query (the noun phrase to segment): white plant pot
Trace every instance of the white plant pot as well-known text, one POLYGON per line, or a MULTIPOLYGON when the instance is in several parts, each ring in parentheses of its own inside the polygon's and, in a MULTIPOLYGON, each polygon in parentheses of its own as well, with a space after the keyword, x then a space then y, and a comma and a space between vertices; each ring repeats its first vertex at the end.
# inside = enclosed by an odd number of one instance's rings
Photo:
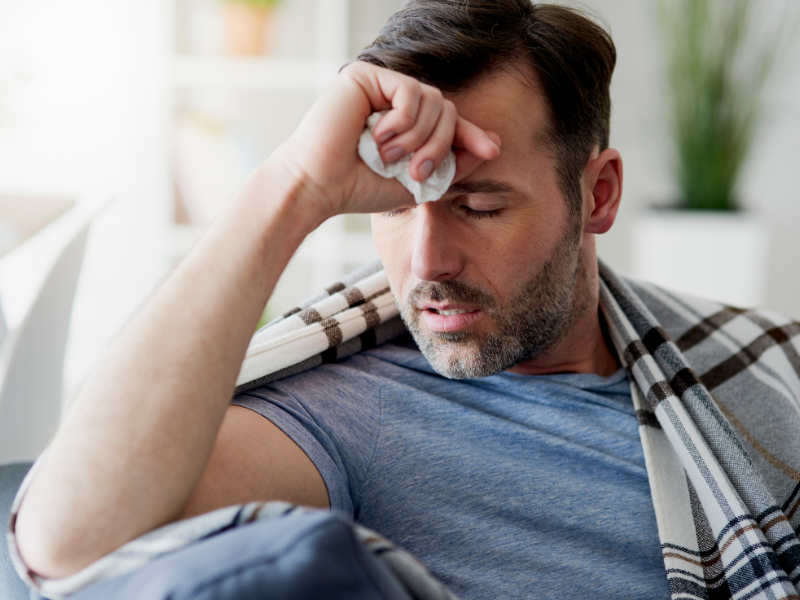
POLYGON ((649 210, 641 213, 635 220, 633 230, 633 273, 635 277, 646 280, 666 288, 740 307, 755 307, 762 303, 766 276, 769 242, 769 225, 761 216, 746 211, 736 212, 673 210, 649 210))

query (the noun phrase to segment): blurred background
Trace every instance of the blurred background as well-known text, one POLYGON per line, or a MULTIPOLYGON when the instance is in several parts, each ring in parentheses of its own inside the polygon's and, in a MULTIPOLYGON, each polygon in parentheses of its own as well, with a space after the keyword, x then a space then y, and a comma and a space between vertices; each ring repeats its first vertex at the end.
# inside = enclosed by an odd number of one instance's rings
MULTIPOLYGON (((402 3, 398 0, 115 0, 0 0, 0 196, 112 199, 94 219, 77 288, 65 361, 65 395, 70 396, 97 360, 106 344, 185 254, 242 180, 290 133, 339 68, 375 36, 381 25, 402 3)), ((598 240, 600 256, 624 274, 652 268, 642 264, 637 232, 651 231, 637 224, 649 207, 679 204, 685 191, 676 151, 670 71, 667 17, 655 0, 592 0, 582 4, 606 19, 619 55, 612 86, 612 145, 621 151, 625 166, 623 205, 615 228, 598 240)), ((755 283, 746 284, 760 304, 800 319, 800 192, 797 185, 800 160, 800 44, 782 44, 763 84, 759 116, 743 163, 735 178, 735 202, 721 212, 740 207, 758 216, 761 245, 755 283)), ((366 216, 347 216, 328 222, 299 249, 266 312, 276 315, 344 273, 375 257, 366 216), (321 243, 339 250, 319 257, 313 248, 321 243)), ((740 50, 744 56, 759 55, 765 40, 792 37, 791 23, 800 23, 800 3, 789 0, 759 0, 747 16, 753 30, 740 50)), ((15 310, 8 299, 27 276, 24 268, 0 287, 0 299, 10 322, 15 310)), ((680 257, 680 270, 695 261, 680 257)), ((728 264, 738 269, 739 259, 729 259, 728 264)))

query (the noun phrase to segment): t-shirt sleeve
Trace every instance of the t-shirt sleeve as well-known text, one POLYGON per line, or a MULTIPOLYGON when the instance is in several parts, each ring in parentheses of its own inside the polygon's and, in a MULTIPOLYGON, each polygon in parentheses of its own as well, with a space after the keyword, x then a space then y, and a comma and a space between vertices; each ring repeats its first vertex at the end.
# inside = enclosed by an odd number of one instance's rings
POLYGON ((368 469, 377 444, 380 428, 380 380, 369 373, 368 357, 358 355, 340 363, 324 365, 289 378, 236 395, 231 403, 255 411, 271 421, 292 439, 308 456, 321 474, 328 491, 331 507, 353 516, 355 510, 354 499, 368 469))

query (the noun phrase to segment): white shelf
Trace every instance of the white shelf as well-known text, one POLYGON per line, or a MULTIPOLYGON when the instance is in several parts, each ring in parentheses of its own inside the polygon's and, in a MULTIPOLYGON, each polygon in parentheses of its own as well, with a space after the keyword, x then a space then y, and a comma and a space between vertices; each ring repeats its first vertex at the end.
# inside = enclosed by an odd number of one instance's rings
MULTIPOLYGON (((313 98, 323 92, 334 79, 349 53, 350 41, 350 0, 308 0, 302 3, 314 14, 300 15, 314 18, 292 21, 296 27, 306 22, 305 30, 297 29, 308 41, 302 46, 305 58, 251 57, 236 57, 217 54, 221 50, 212 44, 208 46, 185 44, 179 47, 199 52, 195 54, 182 54, 174 42, 164 85, 176 104, 170 130, 176 135, 181 111, 207 114, 213 119, 238 124, 243 131, 248 129, 247 123, 255 123, 249 134, 262 136, 261 141, 268 145, 274 143, 272 128, 287 136, 286 119, 299 119, 293 103, 306 103, 306 98, 291 96, 292 91, 305 93, 313 98), (239 104, 239 97, 249 92, 262 93, 262 97, 273 101, 288 113, 248 110, 250 97, 239 104), (308 21, 315 22, 315 29, 308 30, 308 21)), ((369 261, 376 255, 370 233, 364 232, 350 233, 341 217, 325 223, 302 245, 282 276, 277 294, 290 308, 299 300, 335 281, 354 266, 369 261)), ((189 252, 203 233, 205 225, 172 224, 170 231, 170 262, 174 265, 189 252)), ((177 18, 188 18, 183 11, 172 11, 177 18)), ((189 6, 189 0, 171 0, 174 7, 179 1, 189 6)), ((289 52, 292 48, 278 48, 279 52, 289 52)), ((212 131, 204 135, 212 137, 217 134, 212 131)), ((220 194, 221 206, 225 200, 224 195, 220 194)))
MULTIPOLYGON (((332 264, 364 264, 378 258, 370 231, 358 232, 338 230, 339 223, 326 223, 334 226, 326 230, 324 226, 309 236, 297 251, 295 259, 303 263, 319 263, 328 266, 332 264)), ((187 224, 176 224, 172 223, 169 232, 170 256, 173 264, 177 264, 194 246, 206 230, 207 225, 187 224)))
POLYGON ((218 57, 174 56, 171 61, 169 81, 174 88, 286 91, 301 91, 318 92, 329 84, 335 77, 343 61, 326 61, 305 59, 218 57))
POLYGON ((378 258, 371 232, 351 232, 338 231, 326 232, 320 231, 308 237, 298 250, 295 258, 309 263, 332 264, 364 264, 378 258))

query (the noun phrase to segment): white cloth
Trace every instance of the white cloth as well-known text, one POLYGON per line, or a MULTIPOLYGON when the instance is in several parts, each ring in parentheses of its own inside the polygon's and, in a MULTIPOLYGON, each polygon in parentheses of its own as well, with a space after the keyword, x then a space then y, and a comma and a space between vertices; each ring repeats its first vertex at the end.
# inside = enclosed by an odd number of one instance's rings
POLYGON ((417 204, 440 199, 450 186, 455 175, 456 167, 455 154, 451 151, 439 167, 428 179, 421 183, 412 178, 409 171, 409 165, 414 153, 410 153, 401 159, 389 165, 385 165, 380 156, 377 144, 373 138, 372 131, 379 120, 387 111, 373 113, 367 120, 367 125, 359 140, 358 149, 359 156, 373 171, 386 178, 395 178, 413 194, 417 204))

